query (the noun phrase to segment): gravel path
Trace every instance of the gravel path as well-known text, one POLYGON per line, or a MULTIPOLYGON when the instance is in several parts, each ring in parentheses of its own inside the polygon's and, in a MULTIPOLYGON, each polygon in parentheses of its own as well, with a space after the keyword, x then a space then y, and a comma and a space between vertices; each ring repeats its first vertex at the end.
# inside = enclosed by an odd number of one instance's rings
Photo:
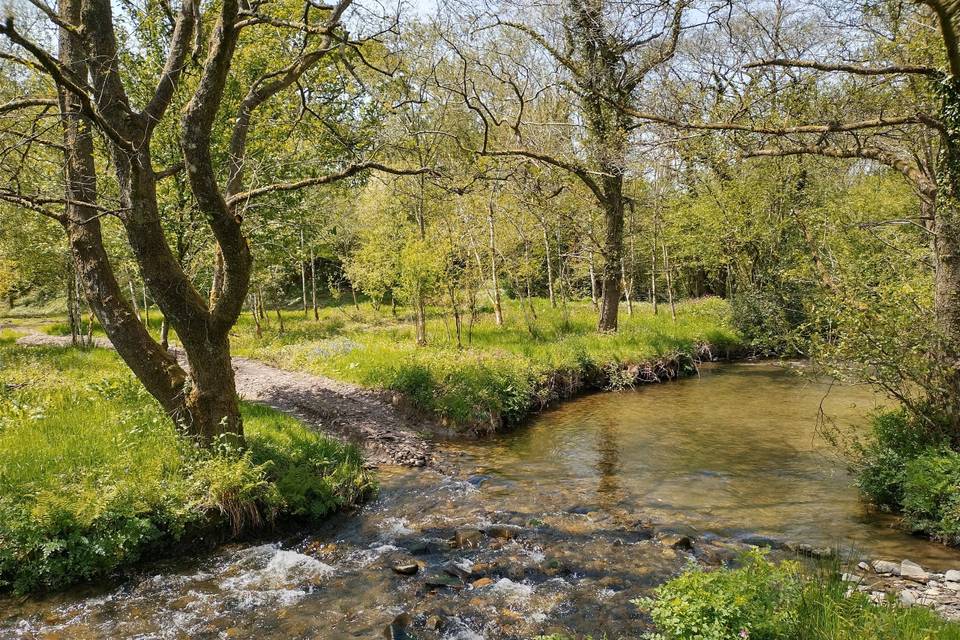
MULTIPOLYGON (((429 425, 423 423, 420 428, 394 407, 388 394, 323 377, 280 369, 256 360, 233 357, 237 390, 242 399, 268 406, 298 418, 322 432, 359 445, 364 451, 368 465, 431 466, 436 463, 432 443, 420 432, 429 430, 429 425)), ((70 337, 32 333, 19 339, 17 344, 31 346, 70 346, 70 337)), ((98 337, 95 342, 96 347, 113 348, 108 340, 98 337)))

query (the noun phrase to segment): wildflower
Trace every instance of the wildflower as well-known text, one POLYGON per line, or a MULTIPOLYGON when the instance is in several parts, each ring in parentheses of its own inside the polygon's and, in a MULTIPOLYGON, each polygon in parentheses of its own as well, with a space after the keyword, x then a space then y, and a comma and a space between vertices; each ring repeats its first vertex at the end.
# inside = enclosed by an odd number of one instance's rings
POLYGON ((742 627, 739 633, 739 637, 745 640, 749 638, 749 633, 748 629, 742 627))

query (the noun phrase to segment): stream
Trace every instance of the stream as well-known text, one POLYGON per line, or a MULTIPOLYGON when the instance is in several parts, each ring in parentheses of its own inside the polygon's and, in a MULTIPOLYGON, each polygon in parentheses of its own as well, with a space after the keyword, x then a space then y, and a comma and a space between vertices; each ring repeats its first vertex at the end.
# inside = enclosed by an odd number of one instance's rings
POLYGON ((830 384, 797 376, 790 368, 764 363, 705 367, 699 377, 622 392, 585 396, 546 411, 517 431, 484 441, 447 443, 440 447, 451 471, 383 469, 380 495, 354 513, 338 515, 319 528, 287 537, 221 547, 213 553, 150 564, 115 584, 88 586, 39 599, 0 598, 0 638, 272 638, 380 638, 391 620, 417 638, 476 639, 527 638, 554 632, 576 636, 638 637, 650 626, 632 601, 684 568, 692 556, 709 565, 731 560, 744 542, 767 540, 776 545, 800 544, 839 549, 849 558, 910 559, 935 570, 960 568, 960 552, 904 534, 891 517, 873 513, 860 501, 843 462, 819 433, 824 423, 848 430, 862 428, 877 399, 867 388, 830 384))

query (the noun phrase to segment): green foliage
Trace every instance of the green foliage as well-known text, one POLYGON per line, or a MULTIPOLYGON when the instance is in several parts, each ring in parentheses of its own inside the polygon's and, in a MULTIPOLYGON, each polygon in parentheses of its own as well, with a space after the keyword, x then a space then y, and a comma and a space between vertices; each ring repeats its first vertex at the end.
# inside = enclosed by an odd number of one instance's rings
POLYGON ((857 448, 857 483, 868 499, 881 508, 902 513, 905 526, 917 533, 923 533, 952 544, 960 544, 960 454, 950 448, 948 440, 938 430, 918 421, 914 414, 902 409, 877 414, 873 420, 871 434, 866 442, 857 448))
POLYGON ((960 544, 960 453, 945 448, 940 450, 929 450, 906 464, 903 488, 902 510, 906 521, 914 530, 921 531, 954 545, 960 544))
POLYGON ((656 590, 656 598, 637 601, 638 605, 649 611, 660 633, 650 636, 657 639, 682 640, 732 640, 736 638, 751 638, 758 640, 792 637, 798 621, 794 605, 802 588, 799 564, 786 562, 779 565, 769 562, 760 551, 753 551, 743 556, 743 566, 733 570, 704 571, 695 566, 656 590))
POLYGON ((637 604, 650 613, 658 631, 649 637, 660 640, 896 640, 955 640, 960 638, 960 625, 943 620, 926 608, 902 608, 893 604, 876 605, 870 602, 866 595, 858 592, 847 594, 848 587, 833 570, 821 570, 811 574, 804 573, 800 564, 792 561, 772 563, 758 550, 744 555, 738 568, 707 571, 695 566, 655 590, 655 598, 638 600, 637 604))
POLYGON ((904 409, 900 409, 878 413, 873 419, 871 433, 865 444, 860 444, 857 451, 857 464, 858 486, 874 504, 882 508, 898 510, 904 502, 907 468, 909 463, 931 449, 935 449, 944 443, 933 436, 904 409))
POLYGON ((294 420, 262 407, 243 406, 248 446, 246 452, 204 450, 183 439, 157 405, 111 351, 44 348, 18 348, 6 339, 0 341, 0 469, 0 586, 20 592, 58 588, 74 582, 102 577, 200 531, 237 534, 287 516, 315 520, 364 496, 374 488, 356 449, 321 437, 294 420))

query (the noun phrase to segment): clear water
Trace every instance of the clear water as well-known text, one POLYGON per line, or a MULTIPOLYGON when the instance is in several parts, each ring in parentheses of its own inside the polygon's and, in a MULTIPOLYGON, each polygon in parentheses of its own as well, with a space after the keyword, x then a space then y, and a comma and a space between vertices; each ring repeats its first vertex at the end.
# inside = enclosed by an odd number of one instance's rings
POLYGON ((381 496, 355 513, 338 516, 319 529, 284 538, 225 547, 213 554, 159 563, 117 582, 41 598, 0 600, 0 638, 376 638, 394 617, 405 612, 412 616, 411 632, 419 638, 528 638, 546 632, 637 637, 648 625, 631 601, 682 569, 688 556, 648 540, 651 527, 683 525, 699 532, 698 553, 704 560, 729 557, 729 541, 753 533, 785 541, 846 548, 855 557, 911 559, 936 569, 960 568, 960 552, 908 536, 893 527, 892 519, 870 513, 859 500, 843 463, 818 433, 820 406, 839 428, 858 430, 878 400, 866 389, 813 382, 768 363, 707 368, 699 378, 621 393, 587 396, 544 413, 527 426, 494 440, 446 445, 451 472, 395 470, 383 472, 381 496), (485 527, 493 522, 521 525, 521 534, 511 541, 484 537, 478 548, 456 549, 446 543, 460 527, 485 527), (437 576, 450 561, 473 572, 470 578, 446 587, 430 587, 427 576, 437 576), (415 553, 423 568, 416 577, 399 576, 389 568, 394 560, 415 553), (469 585, 482 576, 490 582, 469 585))

